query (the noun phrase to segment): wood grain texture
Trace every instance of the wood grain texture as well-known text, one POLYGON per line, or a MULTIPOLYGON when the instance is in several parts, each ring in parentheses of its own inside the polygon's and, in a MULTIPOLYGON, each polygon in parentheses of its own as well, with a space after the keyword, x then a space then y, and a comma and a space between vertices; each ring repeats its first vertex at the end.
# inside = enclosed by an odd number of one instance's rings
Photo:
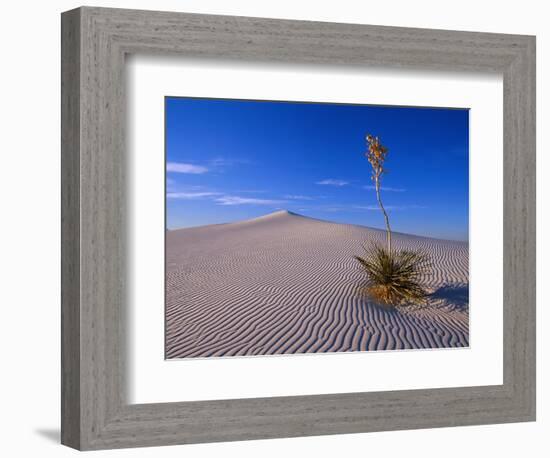
POLYGON ((77 10, 65 14, 62 22, 61 39, 61 83, 62 95, 61 106, 62 120, 61 143, 61 177, 62 181, 61 208, 61 255, 62 259, 61 282, 62 319, 61 334, 61 355, 62 363, 61 386, 61 406, 62 414, 61 433, 62 443, 79 448, 80 412, 80 343, 79 334, 80 319, 79 242, 80 236, 79 189, 80 111, 80 15, 77 10))
POLYGON ((436 427, 534 420, 535 416, 535 38, 526 36, 189 14, 85 7, 62 14, 62 167, 63 171, 62 218, 62 313, 63 443, 78 449, 97 449, 436 427), (124 57, 130 53, 174 54, 184 57, 218 58, 319 65, 375 66, 503 73, 504 81, 504 385, 492 386, 177 403, 129 405, 126 398, 125 342, 127 301, 126 292, 126 178, 124 57))

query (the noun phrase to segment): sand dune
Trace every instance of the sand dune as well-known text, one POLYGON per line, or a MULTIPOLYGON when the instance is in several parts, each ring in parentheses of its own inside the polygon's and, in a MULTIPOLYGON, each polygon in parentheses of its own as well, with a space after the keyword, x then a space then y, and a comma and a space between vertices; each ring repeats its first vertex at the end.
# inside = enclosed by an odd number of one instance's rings
POLYGON ((424 280, 432 293, 428 306, 408 308, 387 308, 371 303, 362 292, 366 277, 353 255, 362 253, 362 244, 371 240, 384 241, 384 232, 366 227, 326 222, 282 211, 243 222, 167 231, 166 328, 166 358, 175 358, 244 355, 255 355, 460 347, 469 346, 468 279, 468 244, 394 233, 393 241, 395 248, 422 248, 431 254, 433 267, 424 280))

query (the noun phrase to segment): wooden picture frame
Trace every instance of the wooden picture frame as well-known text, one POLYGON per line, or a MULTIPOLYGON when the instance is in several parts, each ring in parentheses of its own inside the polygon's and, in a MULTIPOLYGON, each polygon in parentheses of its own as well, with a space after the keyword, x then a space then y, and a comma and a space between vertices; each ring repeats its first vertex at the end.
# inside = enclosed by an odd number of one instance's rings
POLYGON ((82 450, 317 435, 527 421, 535 420, 535 37, 527 36, 251 18, 85 7, 62 13, 62 444, 82 450), (504 75, 504 299, 503 385, 486 386, 154 404, 128 405, 126 394, 125 345, 126 264, 125 107, 124 67, 126 54, 141 53, 299 63, 313 63, 495 72, 504 75))

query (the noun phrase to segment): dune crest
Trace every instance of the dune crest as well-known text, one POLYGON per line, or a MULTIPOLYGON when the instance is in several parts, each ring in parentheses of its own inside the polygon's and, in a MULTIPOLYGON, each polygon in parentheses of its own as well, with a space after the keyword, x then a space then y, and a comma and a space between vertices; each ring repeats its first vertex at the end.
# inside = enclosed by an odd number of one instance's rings
POLYGON ((393 237, 394 248, 421 248, 430 254, 434 266, 424 280, 433 294, 428 307, 402 308, 385 308, 372 303, 361 293, 366 277, 353 255, 362 254, 362 244, 371 241, 384 242, 384 231, 364 227, 317 220, 283 210, 241 222, 168 231, 166 235, 167 270, 166 315, 166 358, 309 353, 353 351, 464 347, 469 346, 468 279, 468 244, 395 233, 393 237))

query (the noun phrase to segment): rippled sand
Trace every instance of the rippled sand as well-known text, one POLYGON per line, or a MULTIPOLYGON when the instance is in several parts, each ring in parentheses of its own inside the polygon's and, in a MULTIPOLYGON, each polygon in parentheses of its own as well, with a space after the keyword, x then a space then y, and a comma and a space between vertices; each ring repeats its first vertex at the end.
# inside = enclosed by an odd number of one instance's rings
POLYGON ((384 232, 366 227, 326 222, 282 211, 243 222, 167 231, 166 326, 166 358, 232 356, 461 347, 469 346, 468 279, 468 244, 400 234, 393 234, 394 248, 421 248, 430 254, 433 267, 424 280, 432 295, 427 305, 407 308, 388 308, 370 302, 362 292, 366 276, 353 256, 363 254, 362 245, 370 240, 384 241, 384 232))

